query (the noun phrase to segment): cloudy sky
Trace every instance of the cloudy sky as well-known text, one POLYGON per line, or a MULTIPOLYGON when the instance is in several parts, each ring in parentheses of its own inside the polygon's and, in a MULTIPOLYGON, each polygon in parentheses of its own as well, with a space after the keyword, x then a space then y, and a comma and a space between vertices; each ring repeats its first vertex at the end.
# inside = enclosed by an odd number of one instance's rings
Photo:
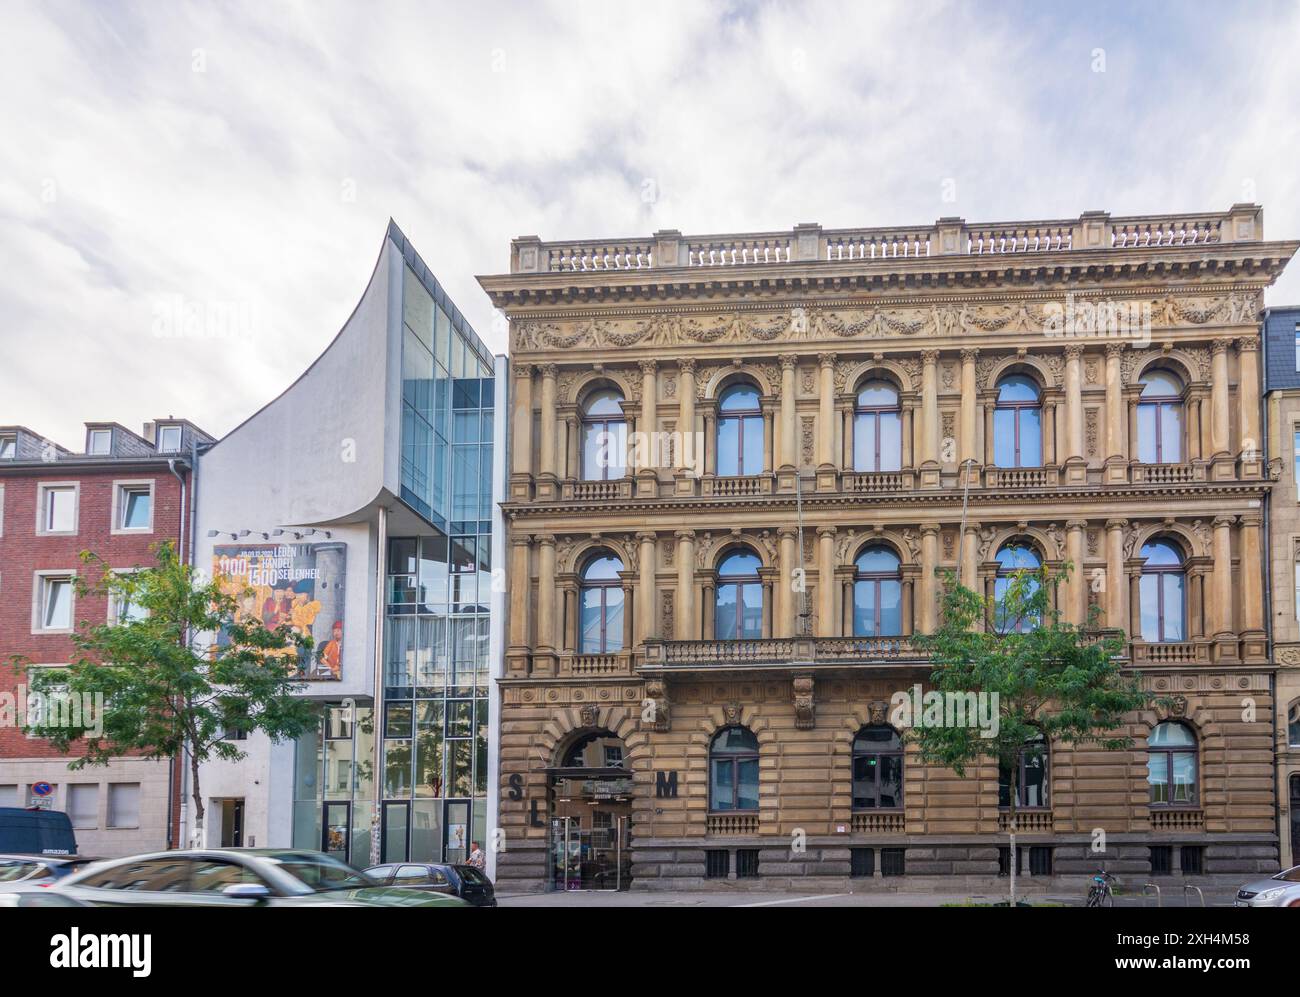
MULTIPOLYGON (((0 424, 21 423, 80 450, 84 420, 117 420, 133 428, 156 416, 185 416, 220 436, 284 388, 330 341, 364 289, 390 215, 404 229, 492 349, 504 350, 504 335, 473 275, 506 270, 510 238, 531 233, 547 239, 790 228, 808 220, 832 227, 926 223, 949 214, 975 221, 1070 217, 1094 208, 1124 214, 1221 210, 1240 200, 1264 204, 1268 237, 1300 237, 1300 3, 881 3, 422 3, 2 3, 0 17, 0 424)), ((1300 263, 1269 295, 1270 304, 1300 303, 1300 263)))

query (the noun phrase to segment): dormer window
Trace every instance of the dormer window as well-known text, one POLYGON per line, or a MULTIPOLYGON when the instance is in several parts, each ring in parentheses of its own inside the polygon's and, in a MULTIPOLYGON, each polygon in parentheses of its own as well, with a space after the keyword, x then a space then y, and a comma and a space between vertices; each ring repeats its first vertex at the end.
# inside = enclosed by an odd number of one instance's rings
POLYGON ((16 456, 16 436, 12 434, 4 434, 0 436, 0 459, 14 459, 16 456))
POLYGON ((111 454, 112 446, 112 431, 108 429, 93 429, 88 432, 87 453, 96 456, 106 456, 111 454))
POLYGON ((180 450, 182 434, 180 425, 163 425, 158 428, 156 448, 161 452, 176 452, 180 450))

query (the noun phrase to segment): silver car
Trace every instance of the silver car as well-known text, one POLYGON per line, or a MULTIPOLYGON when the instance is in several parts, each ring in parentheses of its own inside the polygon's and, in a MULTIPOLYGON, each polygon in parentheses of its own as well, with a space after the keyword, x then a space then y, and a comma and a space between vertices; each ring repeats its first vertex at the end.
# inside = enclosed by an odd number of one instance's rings
POLYGON ((1300 907, 1300 866, 1295 866, 1270 878, 1249 883, 1240 888, 1236 895, 1234 907, 1300 907))

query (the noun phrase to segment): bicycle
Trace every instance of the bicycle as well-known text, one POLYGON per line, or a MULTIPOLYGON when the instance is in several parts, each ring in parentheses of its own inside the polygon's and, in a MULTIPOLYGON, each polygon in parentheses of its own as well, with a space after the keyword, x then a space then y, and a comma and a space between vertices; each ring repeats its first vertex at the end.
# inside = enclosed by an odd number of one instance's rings
POLYGON ((1104 905, 1114 908, 1114 896, 1112 888, 1115 878, 1102 868, 1093 878, 1093 882, 1086 901, 1086 907, 1100 907, 1104 905))

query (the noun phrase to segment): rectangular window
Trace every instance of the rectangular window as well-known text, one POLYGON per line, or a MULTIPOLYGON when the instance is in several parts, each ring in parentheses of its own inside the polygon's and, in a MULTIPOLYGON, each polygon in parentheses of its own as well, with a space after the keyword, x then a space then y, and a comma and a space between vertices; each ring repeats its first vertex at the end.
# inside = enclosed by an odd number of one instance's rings
POLYGON ((736 855, 736 872, 737 878, 757 878, 759 874, 759 851, 755 849, 738 849, 736 855))
POLYGON ((158 428, 157 437, 157 449, 161 452, 177 452, 181 449, 182 433, 181 427, 177 425, 165 425, 158 428))
POLYGON ((35 631, 63 631, 72 629, 74 596, 73 585, 73 577, 69 575, 37 575, 37 597, 35 631))
POLYGON ((79 829, 93 829, 98 827, 98 784, 74 784, 68 786, 67 812, 74 828, 79 829))
POLYGON ((851 848, 850 853, 850 877, 855 878, 870 878, 874 876, 875 860, 875 853, 873 848, 851 848))
POLYGON ((711 849, 706 851, 706 865, 705 878, 712 879, 728 879, 730 868, 730 852, 724 849, 711 849))
POLYGON ((1167 875, 1171 873, 1172 867, 1172 846, 1166 845, 1150 846, 1150 858, 1151 874, 1156 875, 1167 875))
POLYGON ((882 848, 881 853, 881 872, 883 877, 896 877, 905 875, 905 848, 882 848))
POLYGON ((44 533, 75 533, 77 528, 77 489, 75 485, 57 486, 41 486, 39 532, 44 533))
POLYGON ((152 486, 145 484, 119 485, 116 500, 116 520, 115 529, 123 531, 148 531, 152 529, 152 486))
POLYGON ((96 456, 104 456, 111 454, 111 442, 112 434, 110 429, 95 429, 89 431, 88 436, 87 453, 96 456))
POLYGON ((1203 873, 1204 863, 1204 846, 1195 846, 1185 845, 1180 847, 1180 867, 1183 875, 1199 875, 1203 873))
POLYGON ((108 828, 124 829, 139 828, 140 783, 120 783, 108 785, 108 809, 107 824, 108 828))
POLYGON ((16 456, 16 436, 11 434, 0 435, 0 459, 14 459, 16 456))
POLYGON ((0 786, 0 807, 14 807, 18 806, 18 786, 15 784, 4 784, 0 786))
POLYGON ((1030 846, 1029 851, 1029 865, 1030 875, 1039 876, 1048 876, 1052 874, 1052 863, 1053 849, 1049 846, 1030 846))

